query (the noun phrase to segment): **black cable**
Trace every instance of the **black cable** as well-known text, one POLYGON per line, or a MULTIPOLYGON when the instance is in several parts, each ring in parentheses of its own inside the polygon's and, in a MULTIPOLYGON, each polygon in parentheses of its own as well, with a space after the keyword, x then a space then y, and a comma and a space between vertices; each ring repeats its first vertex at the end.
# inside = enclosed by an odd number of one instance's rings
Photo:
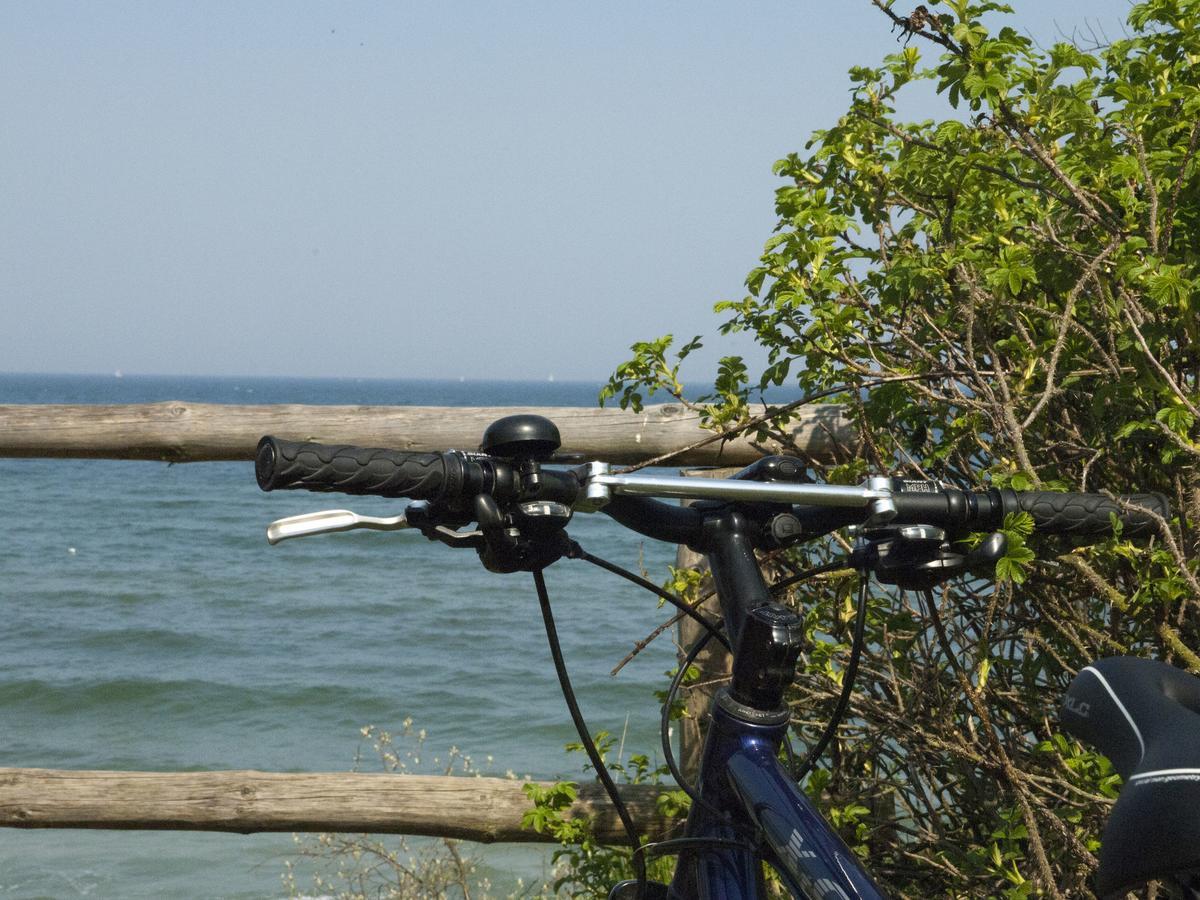
MULTIPOLYGON (((572 541, 572 548, 568 556, 586 561, 623 578, 658 595, 703 626, 706 632, 689 650, 672 680, 661 711, 660 731, 665 762, 672 777, 693 803, 702 805, 720 817, 723 813, 700 796, 698 790, 684 776, 678 765, 670 740, 670 713, 686 672, 711 639, 715 638, 731 653, 732 649, 724 634, 713 624, 690 606, 652 582, 586 551, 572 541)), ((844 713, 857 669, 865 618, 865 582, 860 596, 859 615, 856 623, 855 642, 844 679, 843 694, 826 732, 805 758, 799 769, 798 781, 808 772, 826 746, 844 713)), ((824 573, 846 567, 846 561, 839 559, 806 570, 770 586, 771 593, 777 593, 797 583, 824 573)), ((794 764, 795 758, 790 742, 785 735, 783 742, 790 762, 794 764)), ((564 682, 565 670, 559 675, 565 691, 569 690, 569 682, 564 682)), ((576 726, 582 737, 586 732, 586 726, 581 730, 578 720, 576 726)), ((585 750, 590 743, 590 736, 584 740, 585 750)), ((548 598, 544 607, 544 617, 548 612, 548 598)))
POLYGON ((730 839, 697 837, 695 838, 681 838, 643 844, 638 851, 648 857, 679 853, 690 850, 717 849, 739 849, 757 853, 760 849, 751 843, 730 839))
MULTIPOLYGON (((843 559, 838 559, 794 574, 769 586, 769 592, 774 595, 798 583, 828 572, 847 567, 847 561, 843 559)), ((790 741, 786 734, 782 737, 782 744, 787 760, 788 771, 796 771, 796 757, 790 741)))
POLYGON ((542 570, 535 570, 533 574, 548 641, 557 676, 570 714, 584 749, 626 832, 633 851, 632 858, 637 885, 637 896, 640 900, 647 895, 647 877, 644 857, 639 852, 640 842, 630 814, 597 750, 578 705, 564 662, 542 570))
POLYGON ((705 633, 694 643, 679 666, 667 692, 661 711, 660 732, 665 761, 670 773, 679 786, 694 803, 701 804, 720 815, 717 810, 701 798, 695 786, 688 782, 679 768, 671 745, 670 734, 670 716, 675 697, 691 664, 708 643, 712 635, 705 633))
POLYGON ((717 626, 688 604, 657 585, 617 565, 595 556, 582 549, 577 543, 573 543, 569 557, 586 561, 626 579, 643 588, 654 593, 703 626, 710 636, 714 637, 731 653, 731 647, 726 637, 719 631, 717 626))
POLYGON ((833 714, 819 740, 810 749, 797 770, 793 774, 793 778, 799 783, 808 774, 833 737, 847 708, 853 688, 864 643, 866 614, 868 605, 867 598, 869 582, 864 571, 860 576, 860 588, 858 606, 850 657, 843 674, 842 690, 833 714))
POLYGON ((795 771, 796 765, 796 757, 790 739, 785 731, 781 741, 787 760, 787 772, 795 771))
POLYGON ((845 559, 838 559, 806 570, 770 585, 769 590, 773 595, 797 583, 827 572, 848 567, 845 559))
POLYGON ((676 672, 666 694, 664 703, 661 709, 660 732, 664 759, 670 773, 681 789, 686 793, 693 803, 704 807, 717 818, 725 821, 730 827, 745 828, 729 822, 728 814, 700 796, 699 791, 687 780, 678 766, 670 740, 670 713, 676 696, 688 669, 710 640, 712 635, 706 633, 699 638, 688 651, 676 672))
MULTIPOLYGON (((667 691, 660 718, 660 732, 665 763, 674 780, 693 802, 705 806, 712 812, 721 815, 720 811, 701 798, 695 786, 687 780, 678 766, 670 740, 670 714, 677 694, 688 669, 715 633, 710 631, 699 638, 688 651, 677 670, 667 691)), ((772 593, 804 580, 845 566, 845 560, 836 560, 804 571, 770 587, 772 593)), ((795 759, 791 744, 785 735, 783 739, 784 749, 793 768, 795 759)), ((728 650, 728 642, 723 641, 728 650)))

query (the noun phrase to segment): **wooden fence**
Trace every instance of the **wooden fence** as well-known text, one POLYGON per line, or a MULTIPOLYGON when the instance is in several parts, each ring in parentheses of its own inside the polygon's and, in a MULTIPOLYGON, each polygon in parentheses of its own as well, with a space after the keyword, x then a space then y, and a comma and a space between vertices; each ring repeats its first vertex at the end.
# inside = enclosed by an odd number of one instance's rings
MULTIPOLYGON (((712 434, 699 428, 699 416, 677 404, 652 405, 639 414, 615 409, 368 407, 288 405, 239 406, 169 402, 128 405, 0 405, 0 457, 144 459, 178 462, 252 459, 259 436, 270 433, 284 438, 423 451, 475 447, 488 423, 506 414, 535 413, 553 419, 561 430, 564 454, 619 463, 635 463, 669 455, 663 464, 741 466, 778 449, 740 438, 691 447, 712 434)), ((532 806, 518 781, 491 778, 341 773, 191 772, 130 772, 0 768, 0 827, 33 828, 175 829, 236 832, 297 831, 396 833, 457 838, 483 842, 550 840, 521 826, 522 814, 532 806)), ((839 405, 820 405, 796 409, 786 430, 795 446, 815 459, 829 459, 835 446, 848 444, 854 435, 839 405)), ((599 785, 583 784, 569 815, 592 817, 596 835, 605 843, 624 840, 618 819, 599 785)), ((662 787, 629 784, 621 789, 635 820, 653 840, 667 835, 673 825, 660 814, 655 801, 662 787)), ((694 766, 698 747, 694 728, 682 758, 694 766)), ((700 712, 707 702, 692 696, 688 707, 700 712)), ((719 673, 722 663, 715 659, 710 665, 719 673)))

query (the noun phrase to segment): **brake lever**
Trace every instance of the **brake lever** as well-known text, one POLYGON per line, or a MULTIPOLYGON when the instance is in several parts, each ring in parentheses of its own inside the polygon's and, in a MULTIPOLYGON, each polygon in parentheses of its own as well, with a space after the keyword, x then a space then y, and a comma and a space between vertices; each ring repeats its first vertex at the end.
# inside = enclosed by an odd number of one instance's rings
POLYGON ((289 517, 272 522, 267 529, 267 539, 271 546, 288 539, 326 533, 331 533, 362 529, 389 531, 405 529, 411 527, 405 513, 391 517, 376 517, 360 515, 348 510, 338 509, 317 512, 289 517))
POLYGON ((393 517, 374 517, 357 514, 349 510, 327 510, 277 520, 269 525, 267 531, 268 542, 273 545, 292 538, 362 529, 382 531, 391 531, 415 528, 421 531, 427 538, 438 541, 452 547, 475 548, 483 545, 483 534, 478 530, 461 532, 442 525, 422 524, 408 521, 407 512, 393 517))
POLYGON ((968 572, 980 572, 994 568, 995 562, 1007 553, 1007 541, 1002 532, 991 533, 977 546, 965 552, 958 550, 944 529, 926 525, 906 525, 871 529, 864 527, 852 529, 857 539, 852 559, 856 566, 871 569, 880 583, 893 584, 905 590, 928 590, 945 581, 968 572))

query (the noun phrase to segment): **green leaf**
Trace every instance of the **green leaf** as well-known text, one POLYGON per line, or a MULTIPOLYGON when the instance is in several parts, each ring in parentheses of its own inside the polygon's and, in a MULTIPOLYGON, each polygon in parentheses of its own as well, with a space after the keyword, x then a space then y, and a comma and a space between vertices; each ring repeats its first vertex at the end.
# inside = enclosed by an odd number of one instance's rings
MULTIPOLYGON (((1010 537, 1027 538, 1033 534, 1036 524, 1032 515, 1025 511, 1006 514, 1002 527, 1003 531, 1010 537)), ((1026 490, 1022 487, 1015 490, 1026 490)))
POLYGON ((1171 430, 1181 436, 1187 436, 1195 422, 1195 417, 1183 404, 1174 404, 1159 410, 1155 416, 1156 421, 1164 424, 1171 430))

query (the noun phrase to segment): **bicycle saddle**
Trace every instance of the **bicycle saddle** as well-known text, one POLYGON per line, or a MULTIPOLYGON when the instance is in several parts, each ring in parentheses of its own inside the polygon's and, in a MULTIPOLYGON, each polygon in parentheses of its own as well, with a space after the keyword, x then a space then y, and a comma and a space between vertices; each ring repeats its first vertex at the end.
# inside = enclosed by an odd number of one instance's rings
POLYGON ((1125 783, 1103 833, 1096 884, 1099 896, 1124 896, 1126 891, 1151 879, 1173 877, 1187 882, 1200 871, 1200 679, 1162 662, 1129 657, 1104 658, 1081 670, 1069 687, 1060 713, 1064 730, 1095 747, 1108 757, 1125 783))

